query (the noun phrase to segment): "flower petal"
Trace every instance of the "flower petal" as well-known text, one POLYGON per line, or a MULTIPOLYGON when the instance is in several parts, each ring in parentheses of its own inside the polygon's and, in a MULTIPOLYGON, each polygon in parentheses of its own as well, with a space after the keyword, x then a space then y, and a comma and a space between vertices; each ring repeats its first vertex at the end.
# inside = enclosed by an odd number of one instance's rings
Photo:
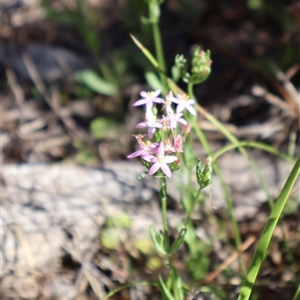
POLYGON ((126 157, 128 158, 133 158, 137 157, 141 155, 146 151, 143 150, 138 150, 136 151, 131 154, 126 157))
POLYGON ((164 163, 166 163, 166 164, 174 162, 178 160, 179 159, 175 156, 171 156, 173 155, 169 156, 165 156, 164 159, 164 163))
POLYGON ((156 164, 155 162, 149 170, 148 175, 148 176, 152 176, 153 174, 157 172, 160 167, 160 165, 157 161, 156 164))
POLYGON ((139 128, 144 128, 148 127, 148 126, 146 122, 143 122, 139 123, 134 127, 139 128))
POLYGON ((149 95, 148 94, 146 91, 141 91, 140 94, 143 98, 148 98, 149 95))
POLYGON ((188 105, 187 107, 186 105, 186 109, 193 115, 196 115, 196 112, 194 108, 193 107, 188 105))
POLYGON ((148 162, 156 162, 156 157, 152 155, 142 155, 142 157, 141 155, 142 159, 148 162))
POLYGON ((169 178, 171 178, 171 173, 170 169, 167 164, 161 164, 161 168, 165 175, 169 178))
POLYGON ((133 106, 137 106, 146 104, 148 101, 148 99, 139 99, 141 100, 137 100, 133 105, 133 106))

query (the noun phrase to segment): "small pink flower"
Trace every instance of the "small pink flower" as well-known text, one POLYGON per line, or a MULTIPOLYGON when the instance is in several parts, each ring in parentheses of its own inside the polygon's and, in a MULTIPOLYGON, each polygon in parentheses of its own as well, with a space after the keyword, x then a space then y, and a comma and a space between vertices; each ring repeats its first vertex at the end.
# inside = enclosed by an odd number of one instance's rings
POLYGON ((183 147, 183 140, 181 135, 177 135, 177 136, 174 142, 174 147, 173 145, 175 152, 183 152, 182 145, 183 147))
POLYGON ((142 122, 136 125, 136 128, 148 128, 148 138, 151 140, 157 128, 162 128, 163 126, 160 120, 159 122, 156 117, 153 113, 152 110, 148 110, 146 113, 146 118, 145 122, 142 122))
POLYGON ((185 119, 181 118, 183 115, 181 112, 178 112, 174 114, 173 110, 172 112, 167 115, 167 120, 169 121, 169 125, 171 129, 175 129, 177 125, 177 123, 182 123, 183 125, 187 125, 187 121, 185 119))
POLYGON ((187 109, 191 114, 196 115, 196 112, 192 104, 195 104, 195 100, 191 99, 190 98, 189 100, 187 95, 178 94, 176 99, 175 97, 173 101, 173 102, 177 104, 177 110, 176 108, 177 113, 184 111, 184 109, 187 109))
POLYGON ((164 143, 165 147, 164 146, 165 152, 166 153, 179 152, 183 152, 182 145, 183 147, 183 139, 181 135, 177 135, 176 139, 175 140, 173 145, 173 137, 171 133, 169 137, 164 143))
POLYGON ((127 158, 134 158, 140 156, 144 159, 147 160, 147 157, 150 156, 152 157, 155 152, 156 154, 159 143, 152 143, 149 141, 145 142, 139 143, 139 150, 138 150, 127 156, 127 158))
POLYGON ((165 156, 165 153, 164 144, 161 142, 159 145, 156 155, 152 157, 151 161, 153 164, 151 168, 149 170, 148 175, 150 176, 154 174, 160 169, 161 169, 164 174, 168 177, 171 178, 171 171, 168 165, 167 164, 175 162, 178 158, 175 156, 165 156))
POLYGON ((173 112, 172 106, 172 102, 175 102, 172 100, 176 99, 175 100, 177 99, 173 96, 173 94, 171 90, 166 96, 165 106, 164 107, 166 110, 167 114, 173 112))
POLYGON ((169 154, 173 152, 175 152, 173 146, 173 136, 174 135, 170 134, 167 140, 164 141, 164 147, 165 153, 169 154))
POLYGON ((157 90, 153 92, 148 92, 148 93, 144 91, 140 92, 140 96, 141 95, 143 99, 140 99, 136 101, 133 105, 134 106, 144 105, 145 104, 147 110, 152 108, 154 102, 155 103, 165 103, 165 101, 161 98, 157 97, 161 92, 158 90, 157 90))
POLYGON ((190 123, 187 123, 184 127, 183 132, 184 134, 188 134, 190 132, 191 128, 191 127, 190 123))

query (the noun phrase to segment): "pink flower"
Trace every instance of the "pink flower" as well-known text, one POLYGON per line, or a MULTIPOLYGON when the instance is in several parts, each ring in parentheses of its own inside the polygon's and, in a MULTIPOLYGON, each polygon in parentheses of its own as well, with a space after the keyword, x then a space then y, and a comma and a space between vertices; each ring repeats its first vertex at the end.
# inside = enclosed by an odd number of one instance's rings
POLYGON ((164 141, 164 147, 165 153, 169 154, 170 153, 175 152, 173 146, 173 136, 174 135, 170 134, 167 140, 164 141))
POLYGON ((173 112, 172 106, 172 102, 175 102, 172 100, 176 99, 175 100, 177 99, 173 96, 173 94, 171 90, 166 96, 165 106, 164 107, 166 110, 167 114, 173 112))
POLYGON ((160 169, 161 169, 164 174, 168 177, 171 178, 171 171, 168 165, 167 164, 175 162, 178 158, 175 156, 165 156, 165 153, 164 144, 161 142, 159 145, 156 155, 152 157, 151 161, 153 164, 151 168, 149 170, 148 175, 150 176, 154 174, 160 169))
POLYGON ((164 143, 165 147, 164 146, 165 152, 166 153, 179 152, 183 152, 182 146, 183 144, 183 140, 181 135, 177 135, 176 139, 175 140, 173 145, 173 138, 171 133, 169 137, 164 143))
POLYGON ((181 135, 177 135, 176 140, 175 138, 173 149, 174 147, 175 152, 183 152, 182 145, 183 147, 183 140, 181 135))
POLYGON ((149 141, 145 142, 139 143, 139 150, 138 150, 127 156, 127 158, 134 158, 140 156, 144 159, 147 160, 147 157, 150 156, 152 157, 155 152, 157 152, 157 149, 159 144, 157 143, 152 143, 149 141))
POLYGON ((191 128, 191 127, 190 123, 187 123, 184 127, 183 132, 184 134, 188 134, 190 132, 191 128))
POLYGON ((165 101, 161 98, 157 97, 161 92, 158 90, 157 90, 153 92, 148 92, 148 93, 144 91, 140 92, 140 96, 141 95, 143 99, 140 99, 136 101, 133 105, 134 106, 144 105, 145 104, 147 110, 152 108, 154 102, 155 103, 165 103, 165 101))
POLYGON ((163 126, 161 122, 156 120, 158 119, 156 117, 153 113, 152 110, 148 110, 146 113, 146 118, 145 122, 142 122, 136 125, 136 128, 147 128, 148 126, 148 138, 151 140, 157 128, 162 128, 163 126))
POLYGON ((176 108, 177 113, 184 111, 184 109, 187 109, 191 114, 196 115, 196 112, 192 104, 195 104, 195 100, 191 99, 190 98, 189 100, 187 95, 178 94, 176 99, 175 97, 173 101, 173 102, 178 104, 177 109, 176 108))
POLYGON ((172 112, 171 112, 167 115, 167 119, 169 123, 169 125, 171 129, 175 129, 177 125, 177 123, 182 123, 183 125, 187 125, 187 121, 185 119, 181 118, 183 115, 181 112, 178 112, 174 114, 173 110, 172 112))

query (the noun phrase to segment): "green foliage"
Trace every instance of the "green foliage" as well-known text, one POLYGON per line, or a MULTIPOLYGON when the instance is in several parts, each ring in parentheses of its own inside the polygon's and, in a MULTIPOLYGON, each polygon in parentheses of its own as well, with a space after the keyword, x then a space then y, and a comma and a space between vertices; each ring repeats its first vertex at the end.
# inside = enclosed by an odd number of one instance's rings
POLYGON ((179 73, 183 81, 188 84, 192 85, 201 83, 207 79, 211 72, 211 65, 210 52, 208 49, 206 52, 197 47, 194 52, 191 64, 191 69, 189 73, 188 68, 188 63, 186 58, 182 55, 176 55, 175 60, 175 65, 173 68, 173 74, 175 74, 175 79, 177 79, 179 73))
POLYGON ((202 189, 208 186, 212 183, 212 171, 211 162, 211 158, 209 158, 208 157, 206 166, 203 169, 202 167, 202 163, 200 159, 198 161, 196 168, 196 178, 199 185, 201 189, 202 189))
POLYGON ((105 248, 114 250, 118 248, 122 244, 126 241, 127 237, 127 232, 125 229, 116 227, 117 228, 107 228, 102 230, 100 235, 100 239, 101 243, 105 248))
POLYGON ((238 300, 248 300, 250 296, 256 279, 261 266, 267 255, 267 251, 272 237, 276 226, 281 216, 292 189, 296 181, 299 177, 300 173, 300 156, 294 166, 282 189, 277 201, 274 206, 268 219, 267 223, 261 236, 244 281, 238 300))
POLYGON ((82 71, 78 71, 75 75, 75 77, 78 82, 83 84, 90 88, 93 91, 104 95, 111 96, 116 95, 118 90, 116 86, 100 77, 95 71, 91 70, 80 70, 82 71))
POLYGON ((158 252, 162 254, 167 254, 168 250, 165 246, 165 237, 163 233, 163 232, 160 231, 159 233, 156 232, 153 225, 151 225, 149 229, 150 235, 154 244, 155 247, 158 252))
POLYGON ((105 248, 114 250, 116 249, 127 240, 128 236, 127 234, 127 230, 131 227, 131 221, 128 215, 124 213, 120 213, 116 216, 114 216, 108 217, 105 223, 105 228, 102 229, 100 235, 100 239, 101 243, 105 248))
MULTIPOLYGON (((155 248, 154 250, 153 244, 150 238, 148 238, 150 237, 139 240, 134 243, 134 247, 140 251, 145 255, 150 255, 154 254, 155 248)), ((159 265, 161 266, 161 261, 159 265)))
POLYGON ((86 10, 85 5, 83 1, 77 1, 75 9, 71 10, 65 6, 63 0, 59 3, 64 7, 64 11, 57 12, 51 5, 51 1, 47 0, 41 0, 41 4, 48 18, 62 24, 75 25, 75 26, 89 48, 94 54, 98 54, 100 50, 100 45, 99 38, 98 34, 96 30, 96 26, 99 17, 97 13, 90 9, 86 10))
POLYGON ((76 164, 88 166, 92 166, 96 164, 98 160, 98 156, 97 153, 93 152, 80 141, 78 140, 74 140, 72 145, 77 151, 74 158, 76 163, 76 164))
POLYGON ((162 292, 163 300, 176 300, 172 295, 169 289, 162 279, 160 275, 158 279, 158 280, 161 292, 162 292))
POLYGON ((179 250, 179 249, 183 243, 184 242, 187 231, 187 230, 186 226, 183 226, 180 230, 179 234, 170 250, 168 254, 171 255, 172 255, 179 250))
POLYGON ((247 3, 247 5, 250 9, 255 10, 261 9, 263 5, 263 0, 248 0, 247 3))
POLYGON ((150 71, 145 73, 145 77, 148 84, 153 90, 161 90, 163 89, 162 84, 160 80, 156 75, 154 72, 150 72, 150 71))
POLYGON ((90 130, 93 137, 99 139, 110 139, 117 138, 120 129, 120 125, 113 119, 110 119, 106 117, 98 117, 93 120, 90 125, 90 130))

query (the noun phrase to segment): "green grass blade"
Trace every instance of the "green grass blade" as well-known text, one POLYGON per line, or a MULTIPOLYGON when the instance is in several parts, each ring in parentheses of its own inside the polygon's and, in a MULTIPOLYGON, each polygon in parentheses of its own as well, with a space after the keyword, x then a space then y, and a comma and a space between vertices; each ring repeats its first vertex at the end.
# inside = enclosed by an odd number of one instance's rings
POLYGON ((300 284, 299 282, 298 287, 293 298, 293 300, 295 300, 299 299, 300 295, 300 284))
POLYGON ((260 239, 253 257, 242 287, 238 300, 248 300, 249 298, 262 263, 266 257, 268 248, 275 228, 281 215, 290 193, 293 187, 300 172, 300 156, 294 166, 286 182, 270 215, 266 225, 260 239))
POLYGON ((230 144, 223 147, 213 154, 212 159, 214 161, 215 161, 222 155, 231 150, 241 147, 248 147, 253 148, 260 149, 271 154, 278 156, 286 160, 287 161, 292 162, 293 158, 290 156, 278 150, 271 146, 261 142, 253 141, 240 141, 239 143, 235 144, 230 144))

